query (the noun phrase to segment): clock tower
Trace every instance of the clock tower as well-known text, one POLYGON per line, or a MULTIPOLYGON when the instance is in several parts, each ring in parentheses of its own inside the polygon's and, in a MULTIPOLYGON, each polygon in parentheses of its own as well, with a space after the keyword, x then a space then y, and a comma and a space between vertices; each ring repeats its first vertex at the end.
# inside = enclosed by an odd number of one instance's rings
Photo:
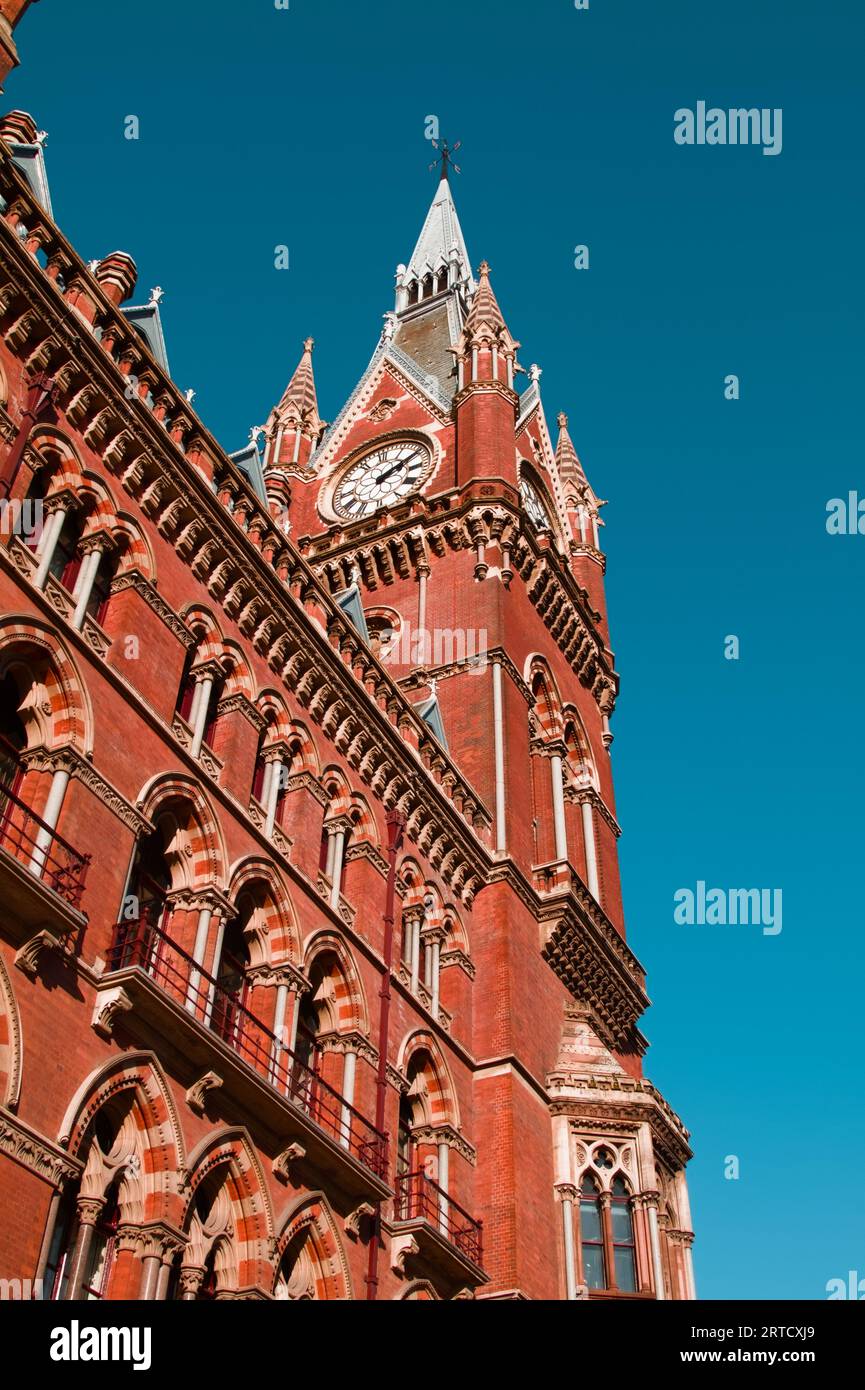
MULTIPOLYGON (((466 924, 465 969, 443 1045, 461 1076, 459 1133, 475 1168, 474 1201, 485 1224, 485 1263, 492 1282, 478 1297, 694 1298, 692 1238, 685 1172, 690 1153, 686 1128, 645 1075, 640 1017, 648 1003, 643 970, 626 941, 619 871, 610 723, 620 687, 606 617, 601 500, 588 481, 562 413, 551 437, 536 367, 525 368, 493 287, 489 264, 470 262, 444 163, 441 177, 412 255, 396 267, 395 297, 367 368, 329 428, 319 416, 310 341, 266 428, 264 475, 271 509, 430 728, 445 757, 428 767, 433 778, 451 778, 453 764, 490 814, 474 827, 485 869, 466 924)), ((403 855, 437 857, 422 821, 411 827, 403 855)), ((419 970, 409 931, 402 936, 406 978, 417 983, 419 970)))

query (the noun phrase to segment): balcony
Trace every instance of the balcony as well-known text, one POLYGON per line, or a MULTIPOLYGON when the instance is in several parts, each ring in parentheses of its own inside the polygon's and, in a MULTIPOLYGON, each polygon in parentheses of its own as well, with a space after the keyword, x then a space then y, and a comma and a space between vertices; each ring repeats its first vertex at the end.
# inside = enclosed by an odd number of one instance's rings
POLYGON ((260 1129, 270 1133, 280 1152, 293 1145, 294 1162, 308 1165, 316 1177, 328 1172, 349 1195, 370 1201, 391 1195, 387 1180, 388 1138, 378 1131, 311 1067, 282 1043, 252 1012, 197 964, 151 918, 116 925, 100 992, 104 1014, 121 1011, 124 1031, 159 1037, 162 1056, 169 1054, 179 1073, 192 1074, 197 1103, 202 1104, 209 1085, 244 1108, 260 1129))
POLYGON ((437 1273, 457 1286, 471 1286, 487 1282, 488 1277, 483 1269, 482 1223, 472 1217, 450 1197, 448 1193, 422 1171, 413 1171, 397 1177, 393 1227, 395 1232, 412 1235, 418 1247, 416 1255, 410 1256, 428 1269, 433 1266, 437 1273))
POLYGON ((0 880, 6 920, 21 935, 40 928, 65 937, 83 925, 86 919, 79 909, 91 856, 80 854, 27 806, 9 786, 0 783, 0 880))

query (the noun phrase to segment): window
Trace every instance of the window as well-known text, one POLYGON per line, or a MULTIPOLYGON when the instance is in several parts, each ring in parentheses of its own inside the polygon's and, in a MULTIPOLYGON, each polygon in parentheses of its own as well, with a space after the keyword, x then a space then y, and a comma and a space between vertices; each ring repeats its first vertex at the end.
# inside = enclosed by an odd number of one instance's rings
POLYGON ((611 1226, 616 1287, 623 1292, 636 1292, 636 1279, 635 1246, 629 1193, 626 1184, 620 1176, 615 1176, 611 1189, 611 1226))
POLYGON ((192 709, 197 683, 191 671, 196 659, 197 651, 194 646, 187 653, 180 685, 176 712, 184 721, 188 722, 192 709))
POLYGON ((105 1298, 110 1278, 116 1250, 117 1232, 120 1214, 115 1189, 107 1197, 95 1227, 88 1263, 88 1269, 82 1287, 82 1297, 87 1300, 100 1300, 105 1298))
POLYGON ((16 682, 11 673, 7 672, 0 682, 0 785, 15 793, 22 776, 20 755, 27 745, 26 733, 18 712, 21 699, 16 682))
MULTIPOLYGON (((598 1180, 588 1172, 582 1181, 580 1209, 581 1239, 584 1281, 590 1289, 633 1293, 637 1292, 635 1245, 629 1190, 623 1178, 617 1174, 610 1187, 609 1215, 605 1211, 598 1180)), ((613 1156, 607 1149, 600 1149, 595 1156, 595 1163, 606 1170, 615 1162, 613 1156)))
POLYGON ((413 1113, 412 1103, 406 1096, 402 1096, 400 1102, 397 1144, 396 1171, 397 1178, 411 1173, 412 1163, 412 1135, 413 1113))
POLYGON ((116 576, 119 565, 119 556, 109 556, 103 553, 101 556, 86 607, 86 611, 98 624, 102 624, 105 618, 111 593, 111 587, 116 576))
POLYGON ((583 1274, 584 1283, 591 1289, 603 1289, 607 1287, 603 1227, 603 1217, 598 1184, 591 1175, 587 1174, 583 1180, 581 1191, 580 1216, 583 1274))
POLYGON ((243 927, 254 908, 254 904, 238 904, 240 916, 229 924, 225 932, 217 976, 217 990, 215 994, 211 1018, 211 1027, 221 1038, 232 1046, 236 1044, 241 1034, 243 1023, 243 1010, 247 993, 246 971, 249 965, 249 951, 243 927))
POLYGON ((219 723, 218 707, 222 698, 225 684, 224 678, 218 678, 212 683, 205 721, 203 740, 204 744, 213 751, 215 746, 217 731, 219 723))
POLYGON ((271 734, 272 726, 270 722, 261 732, 258 741, 251 794, 254 799, 263 805, 263 796, 267 764, 264 755, 265 744, 271 734))
POLYGON ((71 512, 66 517, 58 540, 55 546, 49 566, 49 572, 68 592, 72 593, 81 567, 82 558, 78 551, 82 533, 84 519, 79 513, 71 512))

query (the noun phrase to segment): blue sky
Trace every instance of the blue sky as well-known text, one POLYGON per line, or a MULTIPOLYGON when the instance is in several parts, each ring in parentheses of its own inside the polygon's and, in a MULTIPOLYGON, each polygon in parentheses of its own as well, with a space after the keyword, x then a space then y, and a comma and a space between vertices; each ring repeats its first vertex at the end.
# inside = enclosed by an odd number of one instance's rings
POLYGON ((56 218, 87 259, 123 248, 139 263, 141 297, 159 283, 173 375, 226 448, 238 448, 281 392, 307 333, 314 336, 321 413, 333 419, 373 351, 398 261, 407 259, 433 191, 423 120, 437 114, 444 134, 464 141, 454 192, 473 262, 488 257, 497 294, 526 363, 539 362, 548 419, 567 409, 576 446, 606 509, 609 607, 622 688, 613 745, 629 938, 650 972, 649 1073, 691 1127, 696 1155, 690 1170, 698 1289, 704 1298, 824 1298, 827 1279, 865 1272, 860 1036, 863 912, 862 600, 865 536, 827 536, 826 501, 865 488, 862 445, 863 187, 861 76, 865 12, 855 0, 593 1, 580 13, 569 0, 441 0, 433 7, 410 0, 295 0, 282 12, 269 0, 152 0, 144 7, 89 0, 86 6, 34 5, 17 31, 24 64, 6 83, 5 106, 29 109, 51 136, 45 148, 56 218), (783 150, 675 145, 672 113, 697 104, 783 108, 783 150), (701 880, 716 888, 781 888, 784 930, 675 925, 672 894, 701 880), (289 245, 291 270, 273 270, 273 246, 289 245), (573 269, 575 244, 590 246, 590 270, 573 269), (741 399, 724 400, 726 374, 740 375, 741 399), (140 117, 141 139, 122 138, 126 115, 140 117), (724 660, 725 635, 740 637, 740 660, 724 660), (740 1160, 739 1180, 724 1179, 727 1154, 740 1160))

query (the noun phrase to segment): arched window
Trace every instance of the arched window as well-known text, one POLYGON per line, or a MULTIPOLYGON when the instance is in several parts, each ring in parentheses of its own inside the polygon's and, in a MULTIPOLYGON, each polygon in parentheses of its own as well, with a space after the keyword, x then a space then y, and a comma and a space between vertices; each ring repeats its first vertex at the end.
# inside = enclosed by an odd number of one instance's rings
POLYGON ((611 1188, 611 1232, 613 1248, 613 1265, 615 1272, 615 1282, 618 1289, 623 1292, 636 1292, 636 1275, 635 1244, 629 1192, 623 1178, 617 1175, 613 1180, 611 1188))
POLYGON ((193 667, 197 658, 197 647, 193 646, 188 650, 185 660, 178 693, 176 712, 181 718, 188 722, 190 717, 194 700, 197 682, 192 672, 193 667))
POLYGON ((417 280, 413 280, 408 287, 408 304, 412 305, 417 303, 419 298, 419 286, 417 280))
POLYGON ((396 1176, 400 1177, 410 1173, 412 1169, 412 1159, 413 1143, 412 1139, 413 1107, 411 1102, 407 1096, 403 1095, 400 1100, 398 1127, 396 1164, 396 1176))
POLYGON ((248 991, 247 970, 250 963, 249 947, 245 935, 244 928, 255 909, 254 901, 243 897, 238 903, 238 916, 226 928, 216 976, 217 986, 211 1017, 211 1028, 221 1037, 232 1046, 236 1045, 243 1023, 243 1011, 248 991))
POLYGON ((122 556, 120 551, 109 553, 102 552, 86 606, 86 611, 98 624, 102 624, 106 615, 113 582, 117 575, 122 556))
POLYGON ((309 1231, 303 1230, 293 1238, 286 1249, 281 1260, 273 1296, 279 1301, 313 1301, 316 1296, 316 1286, 314 1265, 310 1255, 309 1231))
POLYGON ((448 270, 444 268, 439 271, 437 282, 437 292, 442 292, 448 288, 448 270))
POLYGON ((106 1297, 116 1252, 117 1235, 120 1213, 115 1186, 109 1193, 95 1225, 87 1268, 81 1291, 82 1297, 87 1300, 100 1300, 106 1297))
POLYGON ((272 733, 272 721, 270 719, 259 735, 255 761, 251 794, 254 799, 263 805, 264 790, 267 764, 264 755, 265 745, 272 733))
POLYGON ((158 825, 155 830, 138 841, 132 863, 111 953, 111 968, 120 969, 137 964, 148 970, 159 957, 169 914, 167 898, 171 888, 171 876, 165 853, 165 834, 158 825))
POLYGON ((79 508, 67 514, 58 539, 55 545, 49 567, 49 572, 67 591, 72 592, 81 567, 82 557, 78 551, 85 523, 85 516, 79 508))
POLYGON ((607 1287, 605 1252, 604 1247, 604 1227, 599 1185, 591 1174, 586 1174, 581 1186, 580 1218, 583 1276, 584 1283, 591 1289, 603 1289, 607 1287))
POLYGON ((2 788, 15 793, 20 783, 23 772, 20 757, 27 744, 26 732, 18 711, 21 699, 17 684, 12 673, 7 671, 0 681, 0 816, 3 811, 2 788))
POLYGON ((223 696, 227 676, 223 673, 215 679, 211 688, 208 702, 207 713, 205 717, 203 743, 212 750, 215 746, 217 730, 219 722, 218 708, 223 696))

